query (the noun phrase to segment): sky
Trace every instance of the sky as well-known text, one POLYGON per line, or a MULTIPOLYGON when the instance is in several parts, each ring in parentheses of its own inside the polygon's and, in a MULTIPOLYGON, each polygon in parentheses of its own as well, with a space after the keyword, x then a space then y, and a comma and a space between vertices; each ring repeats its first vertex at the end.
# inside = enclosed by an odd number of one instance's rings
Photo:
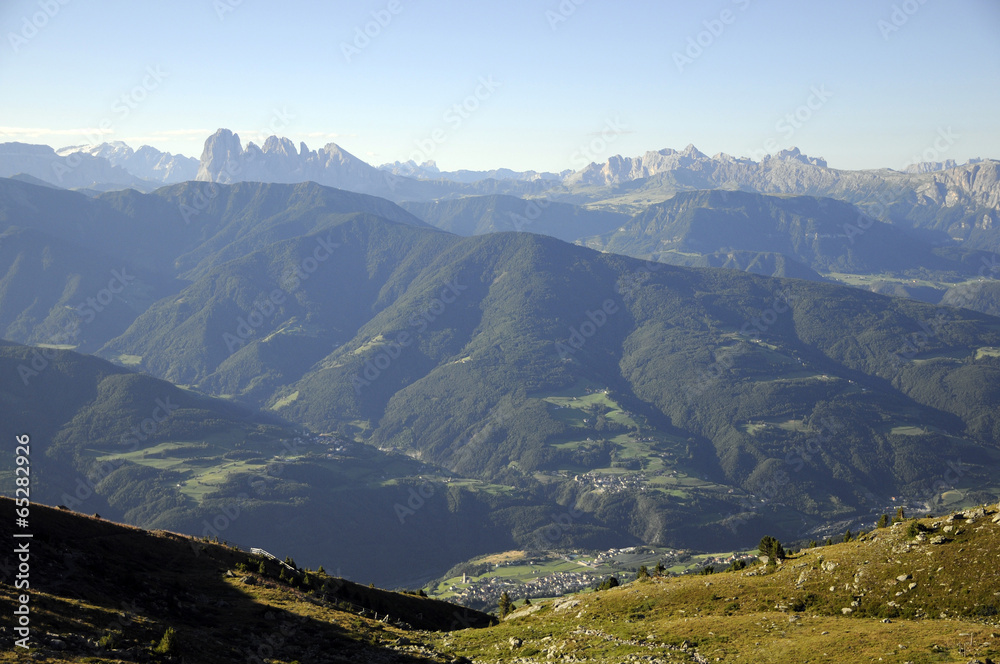
POLYGON ((434 160, 442 170, 507 168, 543 171, 576 170, 590 162, 693 144, 704 153, 755 157, 795 146, 837 168, 901 168, 912 162, 1000 156, 1000 0, 617 0, 506 0, 502 2, 443 0, 271 1, 258 0, 86 1, 82 0, 6 0, 0 6, 0 140, 62 146, 118 140, 200 158, 206 137, 223 126, 239 133, 244 145, 275 133, 315 149, 332 141, 369 163, 434 160))

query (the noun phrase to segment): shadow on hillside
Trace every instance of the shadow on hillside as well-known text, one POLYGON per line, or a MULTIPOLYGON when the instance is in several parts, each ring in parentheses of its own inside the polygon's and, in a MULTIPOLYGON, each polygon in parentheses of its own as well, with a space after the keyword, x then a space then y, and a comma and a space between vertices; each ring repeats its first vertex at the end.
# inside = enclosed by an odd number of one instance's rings
MULTIPOLYGON (((249 558, 245 552, 216 545, 207 545, 170 533, 153 533, 62 510, 33 505, 30 518, 31 592, 52 595, 33 600, 40 617, 33 624, 33 638, 42 637, 41 648, 46 649, 44 633, 58 634, 70 653, 84 655, 110 654, 122 661, 147 661, 150 644, 159 641, 168 627, 176 630, 176 654, 202 662, 266 661, 341 662, 389 661, 415 664, 433 661, 431 652, 398 640, 400 633, 386 631, 389 625, 372 619, 377 610, 362 605, 378 603, 378 618, 398 625, 408 621, 405 612, 424 600, 337 581, 337 592, 350 591, 357 601, 348 602, 329 595, 318 597, 251 573, 227 578, 227 572, 249 558), (113 652, 101 653, 92 642, 111 633, 118 639, 113 652), (406 646, 409 651, 395 650, 392 645, 406 646), (323 616, 332 616, 337 622, 328 622, 323 616), (378 593, 369 598, 362 591, 378 593)), ((458 620, 460 608, 437 602, 427 605, 440 612, 446 607, 455 614, 442 629, 467 627, 458 620)), ((413 616, 413 621, 427 624, 432 616, 413 616)), ((0 503, 11 508, 4 513, 13 512, 13 501, 2 497, 0 503)), ((4 568, 4 583, 12 582, 11 574, 4 568)))

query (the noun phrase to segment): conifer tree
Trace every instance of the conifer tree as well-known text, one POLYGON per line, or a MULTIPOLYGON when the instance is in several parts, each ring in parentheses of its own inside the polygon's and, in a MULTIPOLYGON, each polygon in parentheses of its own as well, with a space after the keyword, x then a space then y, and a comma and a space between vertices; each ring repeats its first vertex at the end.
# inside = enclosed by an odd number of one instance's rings
POLYGON ((499 617, 502 619, 506 617, 513 609, 513 605, 507 592, 505 590, 499 598, 498 609, 499 617))

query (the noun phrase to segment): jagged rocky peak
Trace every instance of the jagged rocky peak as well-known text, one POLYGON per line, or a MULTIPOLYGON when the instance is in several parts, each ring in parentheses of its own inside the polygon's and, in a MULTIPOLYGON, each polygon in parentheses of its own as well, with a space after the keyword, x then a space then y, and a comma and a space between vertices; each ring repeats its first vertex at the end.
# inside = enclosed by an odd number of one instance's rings
POLYGON ((693 144, 689 144, 680 154, 684 156, 689 157, 694 159, 698 159, 707 158, 707 155, 699 151, 693 144))
MULTIPOLYGON (((941 162, 927 162, 913 163, 907 166, 903 172, 915 174, 929 173, 953 169, 959 167, 960 164, 954 159, 948 159, 941 162)), ((985 160, 981 158, 971 158, 965 165, 971 165, 981 163, 985 160)))
POLYGON ((824 158, 813 158, 803 154, 797 146, 790 149, 782 150, 772 156, 765 157, 765 161, 770 158, 784 160, 794 160, 806 164, 825 168, 829 166, 824 158))
POLYGON ((250 141, 244 150, 237 134, 225 128, 218 130, 206 140, 197 176, 197 180, 229 183, 243 181, 290 183, 313 181, 327 186, 384 196, 394 192, 387 180, 388 176, 331 142, 316 151, 311 151, 303 141, 297 149, 292 141, 286 137, 268 136, 261 147, 250 141))
POLYGON ((228 164, 232 164, 242 156, 244 152, 239 135, 228 129, 221 128, 206 139, 202 154, 196 179, 201 181, 232 182, 233 178, 232 174, 225 171, 228 164))
POLYGON ((115 157, 121 158, 133 155, 133 150, 129 145, 122 141, 111 141, 98 144, 84 144, 72 146, 67 146, 56 150, 56 154, 63 156, 75 153, 85 153, 97 157, 111 159, 115 157))
POLYGON ((344 159, 359 160, 353 155, 342 148, 337 143, 329 142, 321 149, 331 155, 337 155, 344 159))
POLYGON ((651 151, 646 153, 645 157, 651 157, 655 155, 665 156, 669 156, 679 154, 678 151, 671 148, 665 148, 658 151, 651 151))
POLYGON ((203 164, 208 156, 208 158, 218 155, 237 155, 242 154, 243 150, 239 135, 228 129, 219 129, 206 139, 201 158, 203 164))
POLYGON ((283 137, 279 137, 272 135, 265 140, 261 150, 266 153, 275 153, 293 157, 299 155, 296 151, 293 143, 290 139, 283 137))
POLYGON ((193 179, 197 173, 198 160, 179 154, 175 155, 168 152, 163 152, 149 145, 144 145, 135 150, 122 140, 96 144, 86 144, 63 147, 55 152, 61 157, 68 157, 72 155, 86 155, 107 161, 113 166, 122 167, 133 176, 154 182, 173 183, 193 179))

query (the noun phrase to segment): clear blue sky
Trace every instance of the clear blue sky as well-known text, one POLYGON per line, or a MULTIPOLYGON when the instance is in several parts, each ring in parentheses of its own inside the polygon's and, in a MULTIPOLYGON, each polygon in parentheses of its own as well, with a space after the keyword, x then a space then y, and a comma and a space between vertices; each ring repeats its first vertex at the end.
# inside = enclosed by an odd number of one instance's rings
POLYGON ((174 0, 167 2, 56 0, 12 0, 0 4, 0 140, 66 145, 114 139, 200 157, 205 137, 219 127, 232 128, 246 141, 270 133, 267 126, 313 149, 332 141, 371 163, 431 157, 444 169, 509 167, 518 169, 559 170, 579 167, 582 146, 595 161, 692 143, 708 154, 754 155, 795 145, 839 168, 902 167, 915 155, 933 156, 940 130, 955 136, 938 142, 938 158, 1000 157, 1000 2, 993 0, 747 0, 655 1, 561 0, 528 1, 384 0, 321 2, 246 0, 174 0), (369 43, 355 42, 356 29, 371 23, 369 43), (609 121, 626 127, 597 140, 609 121), (492 78, 500 86, 490 91, 478 82, 492 78), (684 53, 699 36, 704 48, 684 53), (678 65, 676 54, 697 56, 678 65), (383 26, 375 24, 372 13, 382 12, 383 26), (452 109, 465 100, 471 111, 452 109))

